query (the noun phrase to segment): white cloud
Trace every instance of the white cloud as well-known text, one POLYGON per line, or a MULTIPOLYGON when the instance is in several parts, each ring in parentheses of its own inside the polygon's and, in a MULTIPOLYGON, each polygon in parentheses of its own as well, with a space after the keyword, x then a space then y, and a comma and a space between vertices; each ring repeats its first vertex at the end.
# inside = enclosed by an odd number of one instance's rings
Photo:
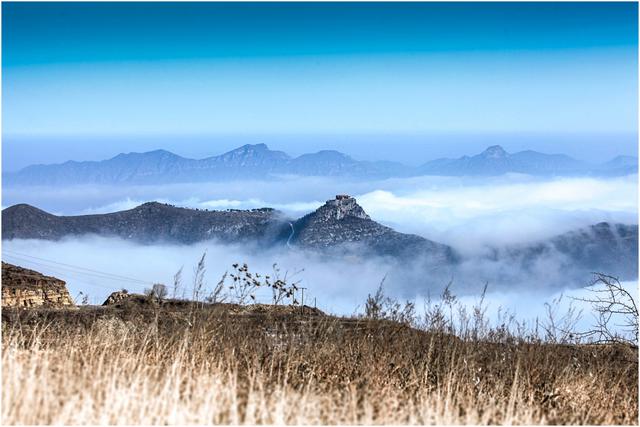
POLYGON ((461 178, 456 184, 451 182, 417 186, 412 190, 401 188, 397 190, 378 190, 359 195, 357 200, 372 217, 401 231, 415 233, 450 244, 461 250, 475 250, 484 245, 516 244, 534 240, 542 240, 557 234, 603 221, 637 223, 637 176, 609 179, 583 178, 565 178, 549 180, 539 180, 524 176, 513 176, 508 180, 492 178, 476 179, 473 183, 461 178))
MULTIPOLYGON (((312 304, 314 296, 319 307, 327 311, 350 314, 357 306, 362 304, 368 292, 372 292, 382 279, 392 269, 391 265, 382 260, 361 261, 352 258, 336 259, 327 259, 318 255, 301 251, 291 251, 281 248, 266 251, 253 248, 204 242, 192 245, 140 245, 118 239, 89 237, 68 239, 58 242, 31 240, 15 240, 3 242, 3 260, 58 277, 66 281, 74 298, 81 290, 92 297, 92 303, 102 303, 111 292, 124 287, 132 291, 141 292, 153 283, 171 284, 173 275, 183 266, 183 289, 189 297, 192 292, 193 269, 202 255, 206 251, 207 268, 206 279, 210 287, 217 283, 222 275, 236 262, 248 263, 251 271, 270 275, 276 262, 283 273, 295 274, 293 278, 302 281, 301 286, 306 286, 306 301, 312 304), (106 273, 144 281, 146 284, 106 277, 82 269, 106 273)), ((263 302, 270 302, 270 293, 261 290, 259 296, 263 302)))
MULTIPOLYGON (((434 286, 428 285, 424 273, 413 270, 409 266, 400 272, 383 259, 329 258, 301 251, 293 251, 282 248, 265 251, 247 247, 217 245, 210 241, 188 246, 176 245, 140 245, 118 239, 85 237, 57 242, 30 240, 4 241, 3 246, 3 260, 64 279, 73 297, 81 291, 89 295, 91 304, 101 304, 112 291, 125 288, 133 292, 141 292, 153 283, 165 283, 171 287, 173 275, 183 266, 183 286, 177 293, 188 297, 192 295, 193 270, 202 253, 207 252, 205 278, 209 291, 234 262, 248 263, 251 271, 271 275, 273 263, 278 263, 282 273, 288 272, 290 279, 301 280, 300 286, 305 287, 305 302, 331 313, 346 315, 363 312, 367 295, 374 293, 385 276, 385 292, 393 297, 415 301, 417 312, 422 315, 424 299, 429 294, 435 303, 447 280, 434 286), (114 275, 142 281, 147 283, 132 282, 114 275)), ((485 300, 488 319, 495 325, 500 319, 500 313, 513 313, 517 319, 532 325, 537 318, 542 321, 546 316, 545 304, 564 295, 558 304, 557 316, 566 314, 570 303, 583 310, 583 319, 578 325, 580 330, 587 330, 593 322, 590 305, 571 299, 588 296, 588 290, 566 288, 562 286, 549 287, 544 283, 545 275, 526 277, 513 269, 511 286, 507 287, 490 283, 485 300)), ((476 278, 465 283, 454 280, 451 289, 460 303, 469 310, 477 303, 484 284, 480 276, 497 268, 509 269, 509 266, 485 264, 466 265, 467 274, 476 278)), ((260 302, 271 302, 269 290, 259 290, 257 294, 260 302)), ((626 282, 625 286, 637 298, 637 282, 626 282)), ((546 275, 550 272, 550 266, 545 264, 543 270, 546 275)))

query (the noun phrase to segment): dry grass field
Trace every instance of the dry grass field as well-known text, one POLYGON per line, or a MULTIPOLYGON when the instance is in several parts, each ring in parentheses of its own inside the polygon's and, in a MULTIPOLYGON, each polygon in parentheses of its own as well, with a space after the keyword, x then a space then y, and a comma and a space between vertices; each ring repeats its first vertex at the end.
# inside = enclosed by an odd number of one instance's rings
POLYGON ((512 424, 638 424, 638 350, 624 345, 559 345, 525 340, 503 331, 484 331, 481 338, 457 338, 441 331, 410 327, 402 322, 337 317, 257 306, 242 309, 232 305, 219 305, 83 307, 76 310, 3 310, 2 361, 2 424, 512 424))

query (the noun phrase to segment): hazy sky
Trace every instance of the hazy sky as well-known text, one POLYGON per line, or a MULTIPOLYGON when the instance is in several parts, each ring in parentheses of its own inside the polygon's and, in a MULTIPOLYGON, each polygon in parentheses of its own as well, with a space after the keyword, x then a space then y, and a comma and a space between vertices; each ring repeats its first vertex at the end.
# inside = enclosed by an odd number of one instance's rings
POLYGON ((638 109, 637 84, 637 3, 426 3, 325 4, 124 3, 2 3, 3 141, 4 167, 11 170, 28 163, 111 157, 119 152, 163 148, 198 157, 216 154, 244 142, 263 142, 294 154, 324 148, 336 148, 360 158, 388 158, 415 162, 445 155, 471 154, 498 139, 508 149, 534 148, 549 152, 565 152, 590 161, 619 154, 635 154, 638 109))

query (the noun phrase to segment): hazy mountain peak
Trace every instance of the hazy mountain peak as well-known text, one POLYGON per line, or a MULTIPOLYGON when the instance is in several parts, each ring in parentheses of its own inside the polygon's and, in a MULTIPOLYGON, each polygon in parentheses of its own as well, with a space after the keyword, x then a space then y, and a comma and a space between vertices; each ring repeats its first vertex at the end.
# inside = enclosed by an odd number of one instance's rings
POLYGON ((314 153, 309 153, 301 155, 294 160, 297 162, 337 162, 341 163, 346 162, 351 163, 356 161, 346 154, 335 150, 321 150, 314 153))
POLYGON ((148 154, 160 156, 170 155, 171 156, 177 156, 177 155, 167 150, 161 149, 157 149, 148 152, 142 153, 144 154, 148 154))
POLYGON ((625 165, 637 165, 638 161, 638 158, 634 156, 626 155, 620 155, 615 157, 608 162, 607 161, 608 164, 625 165))
POLYGON ((314 154, 315 155, 327 157, 331 157, 351 160, 351 157, 339 151, 335 150, 321 150, 314 154))
POLYGON ((181 157, 169 151, 162 149, 159 149, 140 153, 138 152, 121 153, 112 158, 114 160, 119 159, 123 159, 136 157, 159 158, 178 158, 181 157))
POLYGON ((486 150, 481 153, 481 156, 487 158, 503 158, 508 156, 508 153, 499 145, 495 145, 488 147, 486 150))
POLYGON ((236 160, 241 160, 262 161, 267 159, 279 161, 286 161, 290 158, 285 152, 271 150, 264 142, 259 144, 247 144, 218 156, 211 158, 213 159, 225 161, 236 160))
MULTIPOLYGON (((438 159, 427 163, 419 169, 425 175, 461 176, 496 176, 508 173, 518 173, 539 176, 566 176, 587 175, 595 172, 597 168, 562 154, 547 154, 529 150, 510 154, 499 145, 492 145, 481 153, 471 157, 463 157, 456 159, 438 159)), ((603 165, 599 173, 607 172, 622 175, 626 173, 627 169, 614 170, 615 168, 609 165, 603 165)))
POLYGON ((261 152, 268 151, 268 147, 264 144, 246 144, 244 145, 229 151, 223 154, 223 156, 234 154, 247 154, 255 152, 261 152))
POLYGON ((267 145, 263 143, 257 144, 246 144, 231 151, 228 153, 243 153, 247 154, 252 153, 262 153, 271 151, 267 145))
POLYGON ((256 144, 246 144, 239 148, 249 151, 249 150, 260 151, 268 151, 269 147, 264 143, 260 143, 256 144))

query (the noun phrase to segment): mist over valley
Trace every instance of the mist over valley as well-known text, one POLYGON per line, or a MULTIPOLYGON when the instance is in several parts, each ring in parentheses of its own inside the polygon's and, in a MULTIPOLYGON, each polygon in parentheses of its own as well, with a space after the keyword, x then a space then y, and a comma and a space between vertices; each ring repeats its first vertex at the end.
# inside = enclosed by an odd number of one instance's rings
MULTIPOLYGON (((179 268, 189 270, 206 251, 208 281, 213 284, 235 262, 245 262, 264 274, 276 264, 284 271, 294 272, 322 308, 348 314, 356 310, 381 282, 392 296, 412 300, 439 295, 448 284, 463 298, 474 298, 487 283, 490 296, 528 294, 541 302, 566 291, 574 292, 589 283, 593 271, 607 272, 632 283, 637 279, 637 163, 622 162, 626 173, 596 174, 592 171, 552 167, 542 174, 520 172, 521 165, 500 148, 490 147, 482 155, 447 161, 468 168, 461 176, 422 175, 398 177, 355 176, 344 169, 336 176, 326 172, 326 161, 306 175, 282 174, 261 177, 251 174, 227 176, 223 180, 157 184, 125 180, 117 185, 107 180, 27 185, 9 181, 3 191, 3 241, 7 257, 66 279, 72 290, 89 289, 96 302, 121 285, 111 280, 77 273, 51 261, 103 271, 118 271, 147 283, 168 283, 179 268), (334 199, 335 194, 351 195, 343 200, 334 199), (481 168, 494 164, 493 173, 481 168), (28 254, 47 255, 29 259, 28 254)), ((243 148, 228 157, 242 172, 256 168, 256 151, 243 148)), ((155 170, 166 160, 163 154, 145 167, 155 170)), ((133 167, 129 164, 117 176, 132 176, 133 167)), ((46 172, 49 167, 41 166, 32 170, 46 172)))

